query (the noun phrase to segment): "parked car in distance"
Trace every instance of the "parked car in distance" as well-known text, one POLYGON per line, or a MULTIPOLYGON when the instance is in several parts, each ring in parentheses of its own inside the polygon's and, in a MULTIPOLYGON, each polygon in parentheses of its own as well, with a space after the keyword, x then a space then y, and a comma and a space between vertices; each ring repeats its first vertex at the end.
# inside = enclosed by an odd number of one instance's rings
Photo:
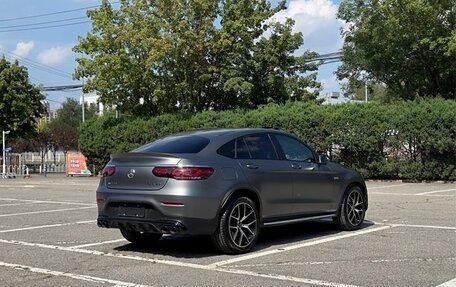
POLYGON ((327 161, 325 156, 318 155, 308 146, 296 137, 283 131, 271 129, 219 129, 189 132, 167 136, 140 147, 128 153, 113 155, 103 171, 96 195, 98 207, 98 227, 117 228, 128 241, 139 244, 151 244, 166 234, 209 234, 216 248, 226 254, 238 254, 250 251, 257 241, 260 228, 317 219, 330 218, 343 230, 354 230, 361 227, 368 207, 367 189, 364 180, 357 172, 338 164, 327 161))

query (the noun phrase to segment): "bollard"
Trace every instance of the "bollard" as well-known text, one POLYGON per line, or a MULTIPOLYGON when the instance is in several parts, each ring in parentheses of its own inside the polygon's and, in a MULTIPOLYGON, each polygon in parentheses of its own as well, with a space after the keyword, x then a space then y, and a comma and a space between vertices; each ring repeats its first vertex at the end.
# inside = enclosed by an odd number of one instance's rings
POLYGON ((28 165, 27 167, 26 165, 25 170, 24 178, 30 178, 29 169, 28 165))

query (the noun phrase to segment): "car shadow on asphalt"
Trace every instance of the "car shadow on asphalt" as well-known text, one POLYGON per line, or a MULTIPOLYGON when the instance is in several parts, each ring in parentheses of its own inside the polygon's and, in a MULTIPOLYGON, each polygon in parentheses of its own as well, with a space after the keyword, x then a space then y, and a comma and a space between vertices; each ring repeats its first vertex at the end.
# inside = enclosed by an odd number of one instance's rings
MULTIPOLYGON (((168 256, 176 258, 207 258, 222 255, 213 246, 209 236, 189 236, 176 235, 172 236, 165 236, 157 242, 151 242, 150 245, 142 246, 144 245, 127 244, 113 248, 117 251, 138 252, 147 254, 168 256)), ((307 240, 317 240, 321 237, 333 235, 342 232, 331 220, 321 220, 317 221, 310 221, 294 224, 274 227, 270 227, 261 229, 258 241, 252 251, 254 252, 259 251, 275 246, 294 244, 307 240)), ((361 230, 375 224, 366 220, 361 228, 361 230)))
MULTIPOLYGON (((276 245, 293 244, 299 243, 305 240, 317 240, 322 237, 339 234, 337 233, 343 232, 330 220, 321 220, 317 221, 309 221, 295 224, 266 228, 262 229, 260 235, 258 242, 254 250, 257 251, 271 247, 276 245)), ((360 229, 364 229, 374 224, 369 221, 365 221, 360 229)))

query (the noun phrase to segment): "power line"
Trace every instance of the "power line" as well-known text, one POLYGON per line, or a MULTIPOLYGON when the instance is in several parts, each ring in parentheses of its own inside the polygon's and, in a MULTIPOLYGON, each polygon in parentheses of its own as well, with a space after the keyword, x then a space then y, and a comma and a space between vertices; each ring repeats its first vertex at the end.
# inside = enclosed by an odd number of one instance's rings
POLYGON ((91 23, 91 21, 82 21, 78 22, 70 23, 66 24, 54 25, 49 26, 35 27, 19 29, 1 30, 0 29, 0 33, 9 32, 26 31, 33 30, 44 29, 53 28, 70 26, 75 25, 89 23, 91 23))
POLYGON ((332 52, 330 53, 317 55, 316 57, 312 58, 306 60, 306 62, 325 61, 336 60, 340 60, 343 55, 342 51, 338 51, 336 52, 332 52))
MULTIPOLYGON (((74 12, 77 11, 85 10, 98 7, 102 5, 95 5, 93 6, 89 6, 81 8, 66 10, 53 12, 42 14, 27 16, 14 18, 4 19, 0 19, 0 22, 13 21, 27 19, 42 17, 48 16, 61 14, 74 12)), ((110 3, 111 5, 119 3, 119 1, 115 1, 110 3)))
POLYGON ((48 101, 56 103, 62 104, 65 102, 61 102, 59 101, 53 100, 46 98, 45 102, 46 101, 48 101))
POLYGON ((27 64, 28 69, 29 68, 34 68, 41 71, 68 79, 73 79, 72 74, 48 65, 42 64, 27 58, 23 57, 12 52, 10 52, 4 49, 0 49, 4 54, 6 56, 10 59, 13 60, 17 60, 23 63, 27 64))
POLYGON ((45 81, 44 81, 37 78, 33 77, 29 75, 29 79, 35 82, 34 84, 36 85, 37 84, 44 85, 50 83, 45 81))
MULTIPOLYGON (((23 58, 21 62, 26 64, 29 69, 31 68, 39 70, 43 72, 44 72, 58 76, 59 76, 66 79, 71 79, 72 81, 72 77, 70 76, 65 75, 67 74, 62 74, 40 66, 35 64, 24 61, 24 59, 23 58)), ((8 58, 12 59, 11 57, 8 58)))
POLYGON ((325 54, 319 54, 318 57, 324 57, 333 56, 342 55, 342 51, 340 49, 339 51, 327 53, 325 54))
POLYGON ((15 59, 21 59, 35 64, 43 67, 48 68, 57 72, 71 76, 72 76, 72 74, 65 71, 61 70, 49 65, 43 64, 27 58, 14 53, 3 48, 0 48, 0 50, 15 57, 17 58, 15 59))
POLYGON ((20 27, 35 26, 47 24, 65 22, 74 20, 87 19, 86 15, 81 17, 78 17, 68 18, 57 20, 41 22, 25 24, 8 26, 1 26, 0 28, 1 30, 6 29, 16 28, 20 27))
POLYGON ((70 90, 79 89, 83 87, 83 85, 79 84, 75 85, 68 85, 56 86, 52 86, 42 87, 41 90, 44 91, 59 91, 70 90))
POLYGON ((339 59, 337 60, 333 60, 326 62, 324 62, 318 66, 329 64, 341 62, 341 60, 339 59))

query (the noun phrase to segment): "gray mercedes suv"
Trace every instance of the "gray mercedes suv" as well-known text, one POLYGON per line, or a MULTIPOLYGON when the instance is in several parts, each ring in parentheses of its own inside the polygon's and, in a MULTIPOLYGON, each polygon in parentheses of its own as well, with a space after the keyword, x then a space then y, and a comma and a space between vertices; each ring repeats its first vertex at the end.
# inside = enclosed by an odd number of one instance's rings
POLYGON ((225 253, 236 254, 250 251, 259 237, 259 228, 330 217, 343 230, 354 230, 359 228, 363 222, 368 205, 367 189, 363 179, 357 172, 335 163, 329 162, 296 137, 282 131, 271 129, 216 129, 177 134, 162 138, 124 154, 113 155, 103 171, 96 196, 98 207, 98 227, 117 228, 128 241, 139 244, 150 243, 160 239, 163 234, 209 234, 216 248, 225 253))

